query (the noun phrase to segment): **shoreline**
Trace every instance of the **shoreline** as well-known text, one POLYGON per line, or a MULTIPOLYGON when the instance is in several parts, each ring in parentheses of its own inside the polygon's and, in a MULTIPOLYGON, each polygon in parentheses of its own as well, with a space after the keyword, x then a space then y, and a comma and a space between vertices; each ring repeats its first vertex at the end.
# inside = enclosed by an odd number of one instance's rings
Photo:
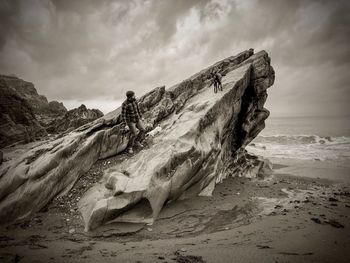
MULTIPOLYGON (((196 197, 192 199, 180 200, 166 205, 154 225, 118 223, 106 225, 91 233, 84 233, 82 221, 74 203, 60 207, 64 198, 59 202, 53 201, 45 211, 38 213, 31 219, 1 227, 0 250, 0 262, 188 262, 232 262, 232 258, 236 262, 311 262, 346 262, 350 255, 350 184, 332 181, 328 178, 300 177, 286 173, 289 169, 302 170, 306 167, 298 167, 283 161, 273 162, 274 174, 264 179, 234 178, 230 177, 217 185, 211 197, 196 197)), ((96 164, 95 168, 113 163, 112 159, 96 164)), ((75 199, 80 191, 72 192, 67 194, 67 198, 75 199)), ((146 203, 141 209, 149 209, 146 203)), ((313 170, 315 174, 322 166, 313 170)), ((91 174, 99 172, 92 169, 91 174)), ((310 169, 304 172, 310 175, 310 169)), ((85 185, 83 180, 80 186, 85 185)))
POLYGON ((312 178, 322 180, 328 180, 334 183, 341 183, 350 184, 350 177, 349 175, 350 165, 344 161, 327 161, 309 160, 287 159, 271 158, 269 159, 273 164, 275 170, 281 173, 285 173, 299 177, 312 178))

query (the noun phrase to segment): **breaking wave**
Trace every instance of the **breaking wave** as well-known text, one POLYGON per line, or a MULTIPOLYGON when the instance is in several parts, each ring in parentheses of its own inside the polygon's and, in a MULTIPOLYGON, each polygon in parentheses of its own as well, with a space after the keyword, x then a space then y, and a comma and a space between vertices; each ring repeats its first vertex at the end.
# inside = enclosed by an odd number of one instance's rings
POLYGON ((273 135, 271 136, 258 136, 251 144, 247 146, 247 150, 255 154, 263 156, 267 158, 285 158, 292 159, 315 160, 321 161, 332 160, 350 160, 350 138, 345 136, 339 137, 335 137, 327 136, 323 137, 315 135, 273 135))

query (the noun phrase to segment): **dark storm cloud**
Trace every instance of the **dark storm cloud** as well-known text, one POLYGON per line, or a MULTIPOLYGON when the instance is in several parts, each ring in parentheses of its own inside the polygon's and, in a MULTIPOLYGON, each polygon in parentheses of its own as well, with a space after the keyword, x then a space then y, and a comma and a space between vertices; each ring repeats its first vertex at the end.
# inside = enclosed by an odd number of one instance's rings
POLYGON ((236 7, 229 10, 230 19, 220 25, 212 34, 215 40, 211 42, 208 55, 214 57, 227 56, 230 51, 245 48, 251 46, 257 49, 266 49, 272 58, 277 76, 275 89, 271 90, 268 105, 273 114, 301 115, 348 114, 348 101, 350 97, 350 77, 347 73, 349 69, 350 51, 350 39, 349 2, 343 1, 257 1, 250 7, 248 13, 236 7), (233 37, 236 41, 230 41, 233 37))
MULTIPOLYGON (((126 90, 133 89, 140 95, 158 85, 173 84, 218 60, 252 47, 256 50, 265 49, 269 52, 277 75, 275 87, 271 89, 267 107, 275 114, 301 115, 306 114, 340 114, 346 112, 350 81, 348 73, 350 61, 349 38, 350 34, 349 1, 308 1, 240 0, 232 1, 228 0, 120 1, 19 0, 13 1, 2 1, 0 3, 0 72, 7 74, 13 73, 24 79, 34 82, 39 92, 48 96, 48 99, 93 101, 103 104, 104 100, 122 100, 126 90)), ((106 102, 107 108, 114 107, 111 102, 106 102)), ((100 108, 106 110, 102 104, 100 108)))
POLYGON ((160 27, 159 34, 160 38, 166 41, 170 39, 176 32, 176 25, 178 20, 184 16, 189 13, 190 9, 194 7, 203 8, 206 4, 211 2, 208 0, 204 0, 200 1, 196 0, 176 0, 174 1, 154 1, 152 7, 152 11, 153 9, 155 14, 156 20, 156 24, 160 27))

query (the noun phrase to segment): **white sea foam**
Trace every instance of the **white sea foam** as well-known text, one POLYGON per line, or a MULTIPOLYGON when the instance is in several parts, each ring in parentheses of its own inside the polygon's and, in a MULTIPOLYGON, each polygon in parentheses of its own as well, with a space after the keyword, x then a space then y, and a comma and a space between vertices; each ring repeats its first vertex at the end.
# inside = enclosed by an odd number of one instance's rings
POLYGON ((291 159, 314 160, 324 161, 329 160, 350 160, 350 138, 345 136, 339 137, 333 137, 327 136, 323 137, 315 135, 286 135, 282 134, 280 135, 262 136, 258 136, 250 145, 246 147, 249 152, 268 158, 286 158, 291 159))

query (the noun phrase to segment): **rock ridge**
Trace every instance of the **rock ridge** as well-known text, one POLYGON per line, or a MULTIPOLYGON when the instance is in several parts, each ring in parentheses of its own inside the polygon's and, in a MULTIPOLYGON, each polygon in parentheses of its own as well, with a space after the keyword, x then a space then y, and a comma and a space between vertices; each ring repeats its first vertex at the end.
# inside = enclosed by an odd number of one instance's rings
POLYGON ((62 102, 52 101, 48 102, 46 97, 38 94, 33 84, 23 80, 15 76, 0 75, 0 89, 2 95, 0 99, 0 117, 1 121, 0 128, 0 147, 5 147, 12 144, 19 143, 26 143, 41 139, 45 137, 50 133, 56 134, 72 130, 76 128, 103 116, 101 111, 95 109, 89 110, 85 106, 73 110, 67 111, 62 102))
POLYGON ((63 133, 63 132, 67 133, 77 128, 95 120, 103 116, 103 114, 100 110, 96 109, 87 109, 87 107, 83 104, 77 108, 67 111, 62 117, 57 119, 49 124, 47 131, 53 133, 63 133))

